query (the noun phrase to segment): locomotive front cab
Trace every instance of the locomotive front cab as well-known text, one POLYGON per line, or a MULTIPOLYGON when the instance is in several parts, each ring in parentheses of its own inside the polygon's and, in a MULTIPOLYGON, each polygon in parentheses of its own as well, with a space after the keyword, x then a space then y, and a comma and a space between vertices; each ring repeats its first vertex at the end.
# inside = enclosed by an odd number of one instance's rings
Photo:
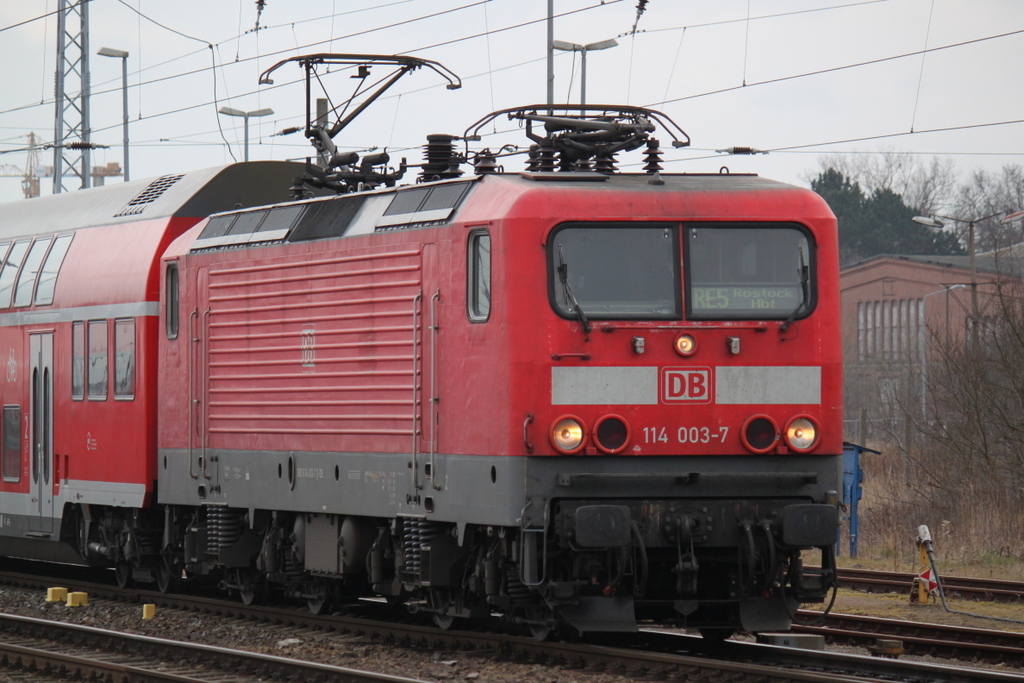
MULTIPOLYGON (((800 602, 822 601, 834 583, 833 545, 837 528, 837 454, 841 452, 841 424, 837 420, 838 318, 824 303, 836 294, 828 284, 819 288, 819 238, 807 223, 796 220, 700 220, 565 221, 552 227, 546 241, 548 301, 556 319, 550 335, 550 408, 538 422, 548 427, 546 449, 530 460, 535 478, 553 481, 547 520, 528 516, 524 526, 546 526, 546 534, 524 534, 524 545, 545 537, 537 562, 547 604, 579 631, 623 630, 642 620, 675 621, 719 637, 735 630, 759 631, 787 628, 800 602), (822 570, 805 570, 800 553, 820 548, 822 570)), ((828 244, 825 262, 834 257, 828 244)))

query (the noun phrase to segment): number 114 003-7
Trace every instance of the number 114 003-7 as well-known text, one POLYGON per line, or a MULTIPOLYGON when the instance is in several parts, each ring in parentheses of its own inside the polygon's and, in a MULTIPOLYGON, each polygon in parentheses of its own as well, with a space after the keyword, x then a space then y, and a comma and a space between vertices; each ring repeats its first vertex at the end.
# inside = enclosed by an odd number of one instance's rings
MULTIPOLYGON (((722 425, 721 427, 680 427, 674 430, 675 442, 682 444, 693 443, 710 443, 715 442, 724 444, 730 428, 722 425)), ((657 443, 668 443, 672 433, 668 427, 643 427, 644 443, 652 444, 657 443)))

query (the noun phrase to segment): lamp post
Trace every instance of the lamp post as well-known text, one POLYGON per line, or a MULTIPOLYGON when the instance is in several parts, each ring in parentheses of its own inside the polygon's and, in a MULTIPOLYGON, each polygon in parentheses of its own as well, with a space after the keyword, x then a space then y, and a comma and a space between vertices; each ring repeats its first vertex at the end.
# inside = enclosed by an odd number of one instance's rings
POLYGON ((1001 211, 984 217, 973 219, 965 219, 940 215, 922 216, 916 216, 911 219, 916 223, 935 228, 944 228, 945 224, 939 218, 968 224, 968 241, 971 299, 971 332, 972 344, 977 348, 978 338, 979 310, 977 291, 976 264, 975 231, 975 224, 1005 213, 1001 211))
POLYGON ((586 105, 586 56, 589 51, 603 50, 619 45, 615 39, 610 39, 584 45, 557 40, 552 41, 552 48, 565 51, 575 51, 581 53, 581 88, 580 101, 581 105, 586 105))
POLYGON ((242 117, 244 120, 244 161, 249 162, 249 117, 261 117, 275 114, 271 108, 265 108, 248 112, 228 107, 221 107, 218 111, 222 114, 230 116, 242 117))
POLYGON ((127 58, 130 52, 106 47, 102 47, 97 52, 98 55, 122 59, 122 81, 123 105, 123 178, 126 183, 130 180, 129 167, 129 124, 127 58))

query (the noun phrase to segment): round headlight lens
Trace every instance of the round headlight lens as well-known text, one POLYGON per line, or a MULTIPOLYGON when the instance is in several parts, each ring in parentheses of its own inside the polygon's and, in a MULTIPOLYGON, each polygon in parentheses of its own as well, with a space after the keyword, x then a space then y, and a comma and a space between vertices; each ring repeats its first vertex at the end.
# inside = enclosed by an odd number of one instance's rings
POLYGON ((582 421, 572 415, 557 419, 551 430, 551 439, 555 448, 565 453, 574 453, 582 448, 586 431, 582 421))
POLYGON ((816 445, 818 437, 818 429, 816 424, 808 417, 800 416, 791 420, 788 425, 785 432, 785 439, 790 448, 796 451, 806 451, 811 449, 816 445))
POLYGON ((696 341, 694 337, 688 334, 681 334, 674 340, 674 349, 680 356, 688 357, 694 354, 696 350, 696 341))
POLYGON ((742 441, 749 450, 757 454, 766 453, 776 445, 779 433, 776 423, 767 415, 754 415, 747 419, 741 430, 742 441))
POLYGON ((621 452, 628 444, 630 436, 630 430, 627 422, 618 415, 606 415, 599 420, 595 427, 594 434, 597 447, 608 454, 615 454, 621 452))

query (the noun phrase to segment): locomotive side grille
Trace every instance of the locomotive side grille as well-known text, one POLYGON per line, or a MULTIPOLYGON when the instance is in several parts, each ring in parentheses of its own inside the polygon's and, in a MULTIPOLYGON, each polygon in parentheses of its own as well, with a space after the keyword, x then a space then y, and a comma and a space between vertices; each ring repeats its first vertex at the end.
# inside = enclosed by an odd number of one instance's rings
POLYGON ((420 250, 412 249, 387 253, 327 257, 295 263, 273 263, 209 271, 208 362, 208 415, 212 446, 232 448, 375 451, 408 447, 408 438, 421 430, 414 396, 421 396, 421 348, 416 340, 422 336, 423 315, 413 318, 422 286, 420 250))
POLYGON ((314 210, 302 205, 287 205, 267 210, 246 211, 239 213, 222 214, 211 218, 191 248, 191 252, 264 242, 279 241, 288 236, 295 224, 314 210))
POLYGON ((365 201, 365 194, 356 196, 339 198, 326 202, 319 202, 311 205, 288 239, 291 242, 337 237, 343 235, 351 222, 365 201))
POLYGON ((442 223, 451 219, 453 213, 467 194, 473 182, 455 182, 404 190, 397 192, 386 210, 376 224, 376 230, 391 230, 429 223, 442 223))

